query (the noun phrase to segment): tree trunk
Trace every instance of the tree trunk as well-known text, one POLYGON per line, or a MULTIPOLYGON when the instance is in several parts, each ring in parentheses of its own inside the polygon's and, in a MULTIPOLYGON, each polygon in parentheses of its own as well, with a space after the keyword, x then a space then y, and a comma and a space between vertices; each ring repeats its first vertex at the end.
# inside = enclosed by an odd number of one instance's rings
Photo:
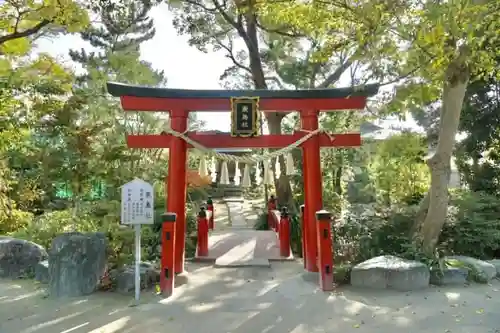
MULTIPOLYGON (((286 167, 285 159, 281 156, 279 159, 281 172, 280 178, 275 180, 276 195, 277 195, 279 205, 284 205, 288 207, 289 211, 293 214, 298 211, 296 205, 294 201, 293 194, 289 178, 285 173, 286 167)), ((279 113, 266 113, 266 116, 268 123, 269 132, 272 134, 281 134, 281 121, 283 118, 283 114, 279 113)), ((275 163, 272 163, 271 167, 275 175, 275 163)))
POLYGON ((455 143, 455 139, 458 129, 461 111, 469 78, 469 71, 465 61, 467 51, 464 47, 457 58, 448 66, 442 96, 442 103, 439 128, 439 133, 437 146, 435 154, 428 161, 431 174, 431 186, 428 195, 428 210, 422 225, 422 229, 423 243, 424 251, 430 255, 433 253, 443 226, 446 220, 449 200, 448 191, 449 180, 450 178, 451 159, 455 143))
POLYGON ((424 197, 420 203, 420 205, 416 215, 414 223, 410 231, 410 236, 415 236, 421 229, 421 227, 423 223, 426 218, 429 206, 429 193, 426 193, 425 197, 424 197))
POLYGON ((334 169, 335 176, 334 179, 334 190, 336 194, 340 197, 341 197, 343 193, 342 186, 342 180, 343 168, 342 163, 341 165, 334 169))
MULTIPOLYGON (((248 11, 246 15, 246 29, 240 29, 239 33, 246 45, 249 56, 249 66, 256 89, 268 89, 265 77, 260 55, 257 25, 257 17, 252 11, 248 11)), ((289 178, 285 173, 285 161, 281 156, 280 161, 281 170, 283 171, 279 179, 275 180, 276 194, 279 205, 286 205, 292 214, 298 211, 293 199, 293 195, 289 178)), ((281 134, 281 122, 285 114, 281 113, 265 113, 270 134, 281 134)), ((275 175, 275 163, 272 163, 272 168, 275 175)))

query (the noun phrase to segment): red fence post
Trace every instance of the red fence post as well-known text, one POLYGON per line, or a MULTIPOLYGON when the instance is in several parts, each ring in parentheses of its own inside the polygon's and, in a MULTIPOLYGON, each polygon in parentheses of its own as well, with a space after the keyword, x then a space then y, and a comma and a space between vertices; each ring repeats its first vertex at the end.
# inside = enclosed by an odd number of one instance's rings
POLYGON ((271 195, 269 199, 267 204, 268 214, 268 226, 270 230, 274 230, 277 231, 277 227, 274 222, 274 218, 272 215, 272 211, 277 209, 276 200, 274 196, 275 195, 271 195))
POLYGON ((304 219, 305 219, 304 213, 305 205, 301 205, 300 207, 301 217, 301 226, 300 224, 301 230, 301 235, 302 251, 302 255, 304 267, 305 269, 307 266, 306 261, 307 263, 307 257, 306 253, 307 249, 307 239, 306 232, 307 228, 305 228, 305 223, 304 219))
POLYGON ((331 291, 334 289, 333 272, 333 247, 331 233, 331 225, 332 215, 329 211, 321 210, 316 212, 318 253, 318 266, 320 273, 320 286, 323 291, 331 291))
POLYGON ((198 224, 197 237, 197 256, 200 257, 208 256, 208 231, 209 227, 207 218, 207 214, 203 206, 199 211, 197 220, 198 224))
POLYGON ((211 197, 208 197, 207 202, 207 210, 211 212, 211 213, 209 221, 209 229, 212 230, 214 229, 214 210, 213 201, 211 197))
POLYGON ((279 236, 280 252, 280 256, 286 258, 290 257, 290 219, 287 207, 283 207, 281 213, 279 225, 279 236))
POLYGON ((168 296, 172 295, 174 287, 175 271, 175 235, 177 214, 168 212, 163 214, 162 215, 162 235, 161 239, 162 245, 161 264, 160 285, 160 290, 164 296, 168 296))

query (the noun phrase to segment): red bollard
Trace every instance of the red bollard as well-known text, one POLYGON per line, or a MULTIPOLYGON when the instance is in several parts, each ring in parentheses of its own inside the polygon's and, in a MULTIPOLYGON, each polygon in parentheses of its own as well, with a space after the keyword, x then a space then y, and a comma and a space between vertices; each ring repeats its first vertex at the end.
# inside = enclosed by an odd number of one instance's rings
POLYGON ((208 236, 209 226, 207 218, 207 214, 203 206, 198 214, 198 219, 197 242, 197 257, 203 257, 208 256, 208 236))
POLYGON ((281 212, 281 216, 279 224, 279 236, 280 252, 280 256, 286 258, 290 257, 290 219, 287 207, 283 207, 281 212))
POLYGON ((329 211, 321 210, 316 212, 318 253, 318 264, 320 279, 320 286, 323 291, 331 291, 334 289, 333 270, 333 249, 331 233, 331 227, 332 215, 329 211))
POLYGON ((175 231, 177 215, 174 213, 166 213, 162 214, 162 236, 161 240, 162 244, 161 263, 160 286, 161 293, 165 296, 169 296, 172 295, 174 289, 175 269, 175 231))
POLYGON ((209 229, 212 230, 214 229, 214 210, 213 201, 211 197, 210 196, 207 200, 207 210, 211 212, 211 214, 209 220, 209 229))
POLYGON ((302 255, 304 267, 305 268, 307 267, 306 262, 307 258, 306 253, 307 249, 306 251, 307 244, 306 246, 307 238, 306 234, 305 221, 305 215, 304 213, 305 205, 301 205, 300 207, 301 217, 301 235, 302 251, 302 255))
POLYGON ((275 198, 274 195, 271 195, 268 202, 267 206, 268 210, 268 226, 270 230, 274 230, 277 231, 277 226, 275 225, 274 218, 272 215, 272 211, 277 209, 277 203, 275 198))

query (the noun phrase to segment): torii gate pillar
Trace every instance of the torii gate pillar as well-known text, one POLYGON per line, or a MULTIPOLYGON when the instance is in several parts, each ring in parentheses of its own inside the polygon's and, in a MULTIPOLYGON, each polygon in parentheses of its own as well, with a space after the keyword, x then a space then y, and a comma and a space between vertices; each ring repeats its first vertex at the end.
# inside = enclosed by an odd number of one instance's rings
MULTIPOLYGON (((175 274, 184 273, 185 245, 186 223, 186 207, 187 177, 186 167, 187 161, 187 144, 182 138, 172 137, 169 154, 168 174, 166 207, 168 212, 172 212, 177 213, 175 247, 175 274)), ((171 128, 177 132, 184 133, 187 129, 188 115, 188 111, 180 109, 172 109, 170 113, 171 128)))
MULTIPOLYGON (((320 161, 320 148, 318 136, 313 136, 303 144, 302 150, 303 158, 303 169, 305 202, 304 213, 305 234, 302 240, 306 243, 304 257, 306 264, 306 270, 310 272, 318 272, 317 259, 318 249, 316 221, 315 213, 323 208, 322 191, 322 177, 320 161)), ((314 110, 302 110, 300 113, 302 130, 313 131, 318 129, 318 111, 314 110)))

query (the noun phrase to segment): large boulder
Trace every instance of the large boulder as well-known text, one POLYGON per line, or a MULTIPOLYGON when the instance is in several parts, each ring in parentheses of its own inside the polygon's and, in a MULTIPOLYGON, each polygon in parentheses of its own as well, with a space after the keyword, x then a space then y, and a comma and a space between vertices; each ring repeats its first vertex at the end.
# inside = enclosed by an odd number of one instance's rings
POLYGON ((85 233, 85 234, 73 232, 60 235, 53 240, 49 254, 49 291, 51 296, 59 297, 87 295, 95 291, 98 286, 100 279, 104 273, 106 265, 106 260, 107 240, 104 234, 100 233, 85 233))
POLYGON ((487 262, 495 266, 497 273, 496 277, 500 277, 500 259, 492 259, 494 260, 490 260, 487 262))
POLYGON ((36 265, 41 261, 47 259, 47 253, 43 246, 30 241, 8 237, 2 236, 4 237, 0 237, 0 277, 9 278, 20 278, 34 275, 36 265))
POLYGON ((445 266, 442 270, 438 268, 432 268, 430 272, 431 273, 430 280, 431 284, 440 286, 443 285, 462 285, 467 282, 468 274, 468 269, 463 267, 459 267, 445 266))
POLYGON ((429 268, 424 264, 416 261, 412 261, 393 256, 379 256, 368 260, 353 267, 351 273, 351 285, 357 287, 379 289, 393 289, 403 291, 408 291, 426 288, 429 284, 430 276, 429 268))
POLYGON ((41 283, 45 284, 49 282, 49 264, 48 260, 45 260, 38 263, 35 268, 35 280, 41 283))
MULTIPOLYGON (((128 265, 116 271, 111 272, 110 275, 112 280, 115 281, 117 291, 123 293, 127 293, 135 290, 135 266, 134 264, 128 265)), ((141 289, 147 289, 152 287, 160 281, 160 271, 153 264, 146 262, 142 262, 140 266, 141 289)))
POLYGON ((452 256, 445 257, 445 260, 455 266, 460 266, 465 267, 470 269, 469 273, 472 280, 481 283, 486 283, 496 277, 497 271, 495 265, 485 261, 471 257, 465 256, 458 255, 452 256))

